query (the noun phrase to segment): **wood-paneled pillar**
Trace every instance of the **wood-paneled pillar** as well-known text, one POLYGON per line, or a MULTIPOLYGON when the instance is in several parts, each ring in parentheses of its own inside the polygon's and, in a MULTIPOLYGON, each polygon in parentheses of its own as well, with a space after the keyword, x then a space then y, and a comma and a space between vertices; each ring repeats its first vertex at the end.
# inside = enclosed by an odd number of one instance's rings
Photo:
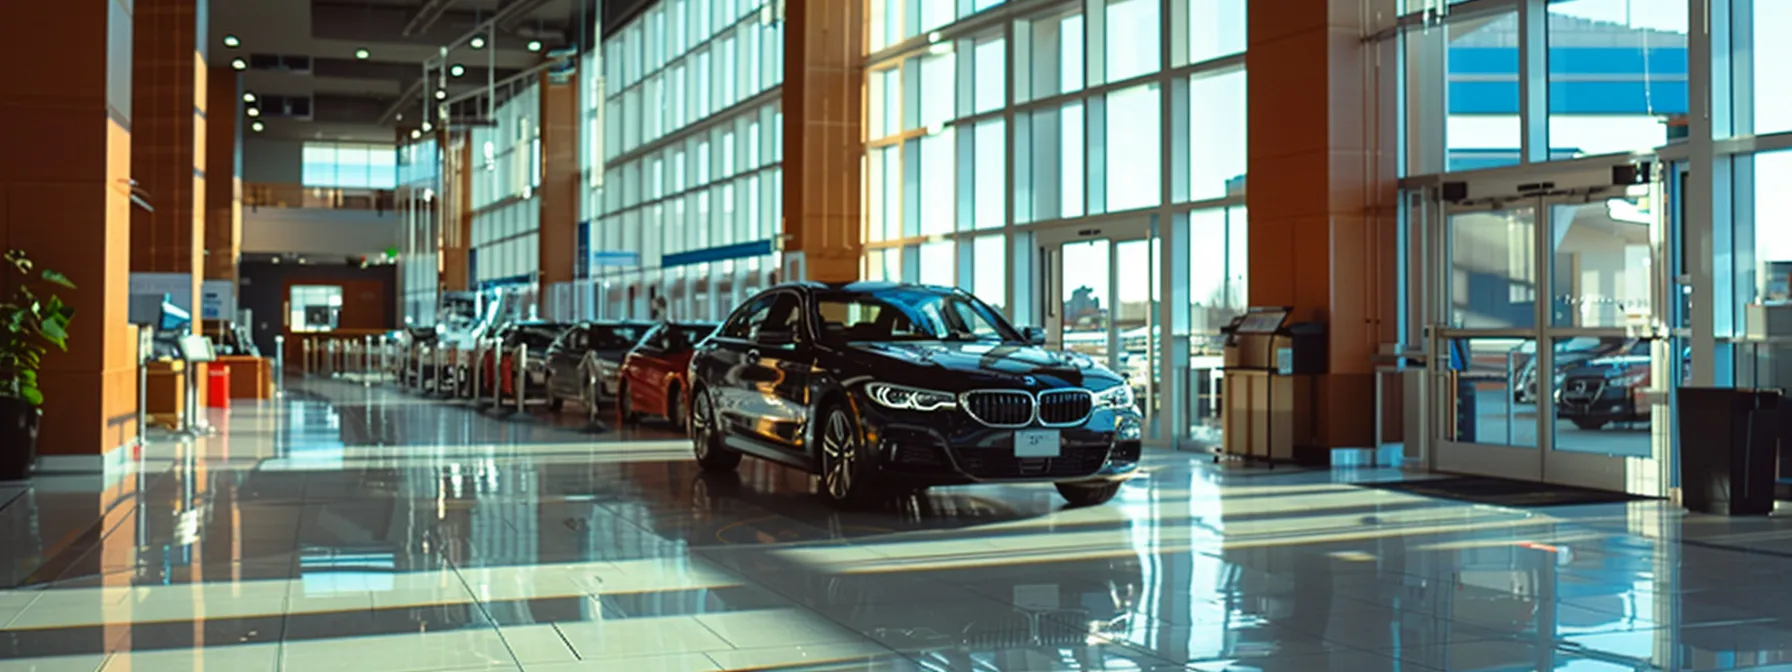
POLYGON ((206 117, 208 72, 201 51, 203 37, 197 34, 199 3, 194 0, 136 0, 134 24, 132 174, 154 210, 133 213, 131 269, 132 273, 184 273, 192 275, 190 303, 196 318, 199 313, 199 283, 203 273, 205 209, 206 117))
MULTIPOLYGON (((14 159, 0 162, 0 235, 5 247, 25 250, 40 266, 64 272, 79 288, 56 293, 76 309, 68 351, 45 356, 39 381, 46 398, 38 450, 45 455, 99 455, 130 442, 136 433, 135 343, 127 325, 130 246, 130 185, 132 114, 131 50, 133 29, 130 3, 119 0, 72 0, 68 2, 9 4, 9 18, 28 28, 0 41, 0 62, 15 64, 0 81, 0 143, 14 159)), ((10 295, 14 275, 0 277, 0 287, 10 295)))
POLYGON ((473 212, 471 201, 472 144, 469 132, 444 132, 437 134, 443 157, 441 182, 444 191, 437 199, 438 224, 439 286, 440 291, 465 291, 473 288, 477 280, 470 275, 476 270, 469 268, 470 237, 473 212))
POLYGON ((205 246, 204 279, 237 282, 241 238, 241 102, 241 77, 230 67, 216 67, 209 70, 207 81, 207 97, 204 146, 205 204, 204 234, 205 246))
POLYGON ((543 73, 538 87, 540 92, 541 142, 543 153, 542 183, 539 195, 540 214, 538 235, 539 301, 543 314, 551 315, 548 301, 551 296, 550 287, 557 283, 568 283, 573 280, 580 192, 578 89, 575 77, 556 84, 548 73, 543 73))
POLYGON ((863 104, 865 10, 863 2, 832 0, 786 0, 785 65, 783 100, 785 150, 783 164, 785 250, 801 253, 808 279, 823 281, 855 281, 860 276, 862 248, 861 195, 862 158, 864 153, 863 104))
POLYGON ((1248 93, 1249 300, 1252 305, 1292 305, 1294 321, 1325 322, 1329 336, 1329 372, 1315 380, 1316 411, 1310 437, 1295 437, 1296 444, 1320 447, 1367 447, 1373 443, 1373 358, 1379 344, 1395 340, 1394 232, 1396 225, 1395 134, 1384 129, 1397 111, 1382 104, 1375 76, 1374 43, 1364 43, 1362 0, 1250 0, 1249 15, 1275 19, 1249 22, 1246 62, 1251 81, 1248 93))

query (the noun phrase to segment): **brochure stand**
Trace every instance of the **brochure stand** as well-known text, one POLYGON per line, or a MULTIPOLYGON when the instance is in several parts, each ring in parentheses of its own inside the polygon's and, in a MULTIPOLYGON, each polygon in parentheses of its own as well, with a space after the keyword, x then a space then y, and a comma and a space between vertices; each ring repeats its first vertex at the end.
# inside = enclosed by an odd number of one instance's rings
POLYGON ((183 433, 194 437, 215 434, 217 430, 205 421, 199 402, 198 384, 196 372, 198 368, 196 364, 214 362, 216 356, 209 339, 201 335, 188 334, 181 337, 178 344, 181 358, 186 364, 183 369, 186 399, 186 414, 183 433))

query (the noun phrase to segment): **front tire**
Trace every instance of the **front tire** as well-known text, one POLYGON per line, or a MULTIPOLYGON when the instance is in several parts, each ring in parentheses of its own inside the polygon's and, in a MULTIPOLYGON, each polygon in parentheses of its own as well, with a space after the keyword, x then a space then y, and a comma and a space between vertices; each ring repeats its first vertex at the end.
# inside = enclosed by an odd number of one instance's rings
POLYGON ((843 409, 836 407, 826 412, 822 430, 820 458, 821 494, 835 505, 846 507, 859 507, 875 501, 881 494, 872 480, 873 458, 865 449, 855 422, 843 409))
POLYGON ((620 421, 626 425, 638 424, 639 416, 638 412, 634 410, 629 386, 624 383, 619 386, 617 403, 620 421))
POLYGON ((688 435, 687 420, 682 411, 681 404, 681 390, 675 383, 668 391, 665 403, 666 419, 673 430, 688 435))
POLYGON ((696 460, 703 471, 714 473, 734 471, 738 466, 742 457, 741 453, 729 449, 723 445, 720 424, 715 415, 712 403, 707 392, 703 391, 694 395, 692 430, 693 447, 696 460))
POLYGON ((1061 482, 1055 484, 1060 495, 1073 507, 1093 506, 1103 504, 1111 500, 1118 492, 1122 485, 1121 481, 1107 481, 1105 482, 1079 482, 1069 483, 1061 482))

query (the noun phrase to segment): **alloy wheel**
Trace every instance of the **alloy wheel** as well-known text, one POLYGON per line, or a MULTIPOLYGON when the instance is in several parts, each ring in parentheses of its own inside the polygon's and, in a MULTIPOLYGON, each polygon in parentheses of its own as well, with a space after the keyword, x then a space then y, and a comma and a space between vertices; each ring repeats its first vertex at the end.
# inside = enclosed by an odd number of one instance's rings
POLYGON ((852 497, 857 454, 856 446, 845 414, 835 410, 829 415, 822 442, 824 465, 823 483, 826 491, 833 500, 842 501, 852 497))

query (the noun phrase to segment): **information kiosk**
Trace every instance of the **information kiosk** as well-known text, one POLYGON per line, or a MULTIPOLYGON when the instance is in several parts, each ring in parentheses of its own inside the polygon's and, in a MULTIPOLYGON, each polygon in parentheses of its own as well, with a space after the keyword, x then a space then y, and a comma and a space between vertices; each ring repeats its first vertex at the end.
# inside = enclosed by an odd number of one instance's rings
POLYGON ((1311 442, 1315 376, 1324 373, 1327 361, 1325 327, 1316 323, 1289 324, 1290 307, 1252 307, 1226 327, 1227 339, 1224 352, 1223 441, 1219 455, 1272 462, 1329 463, 1329 451, 1311 442))

